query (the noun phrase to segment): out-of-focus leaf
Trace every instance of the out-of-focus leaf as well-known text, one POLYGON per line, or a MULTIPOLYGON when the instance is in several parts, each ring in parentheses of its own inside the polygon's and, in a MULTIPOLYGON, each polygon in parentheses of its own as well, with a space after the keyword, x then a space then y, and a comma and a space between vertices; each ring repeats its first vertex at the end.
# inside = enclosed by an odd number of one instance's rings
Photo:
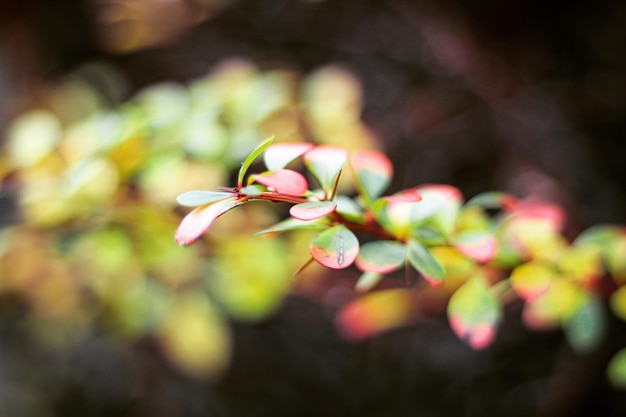
POLYGON ((238 178, 237 183, 239 188, 242 188, 244 178, 249 168, 256 158, 264 151, 270 146, 274 139, 274 137, 270 137, 258 145, 245 159, 242 164, 238 174, 238 178))
POLYGON ((336 317, 336 324, 341 333, 350 339, 361 339, 373 336, 382 332, 407 324, 411 321, 411 293, 403 289, 391 289, 378 291, 364 295, 342 307, 336 317))
POLYGON ((558 268, 564 276, 567 276, 579 282, 583 285, 590 285, 604 273, 603 268, 600 249, 589 245, 582 246, 569 246, 562 251, 557 261, 558 268))
POLYGON ((314 176, 323 190, 327 193, 332 191, 336 180, 344 165, 347 160, 347 151, 342 148, 329 146, 320 146, 308 151, 304 156, 305 165, 314 176))
POLYGON ((626 284, 626 255, 626 233, 622 232, 618 238, 617 238, 604 248, 604 255, 607 269, 615 281, 621 285, 626 284))
POLYGON ((306 229, 312 230, 323 229, 328 226, 327 222, 323 221, 319 221, 318 219, 307 221, 294 218, 289 218, 270 227, 260 231, 256 233, 257 235, 266 234, 274 234, 281 233, 286 231, 306 229))
POLYGON ((379 273, 383 274, 388 273, 398 268, 404 264, 407 256, 407 249, 403 244, 396 241, 373 241, 362 245, 356 260, 357 267, 363 271, 379 273))
POLYGON ((577 312, 586 301, 587 294, 578 286, 572 281, 557 276, 551 280, 549 287, 537 297, 532 299, 527 300, 523 313, 523 319, 525 324, 532 329, 540 329, 557 327, 574 316, 577 312))
POLYGON ((175 236, 175 240, 179 245, 184 246, 192 244, 200 236, 205 233, 212 223, 220 216, 229 210, 243 203, 235 197, 230 198, 196 208, 185 217, 179 226, 175 236))
POLYGON ((453 294, 448 305, 448 316, 451 327, 458 337, 466 342, 474 349, 482 349, 491 344, 496 334, 496 328, 502 316, 502 308, 500 302, 490 290, 483 278, 478 275, 470 279, 453 294))
POLYGON ((517 198, 507 193, 501 192, 486 192, 477 195, 469 200, 465 205, 466 207, 473 206, 477 206, 488 209, 495 209, 502 208, 511 211, 518 202, 517 198))
POLYGON ((497 247, 497 241, 489 232, 480 232, 468 231, 456 235, 452 241, 453 246, 462 253, 471 258, 479 262, 484 263, 489 262, 495 255, 497 247))
POLYGON ((270 146, 265 150, 264 159, 265 164, 268 170, 273 171, 283 169, 291 162, 308 151, 315 147, 313 144, 304 142, 299 142, 295 143, 277 143, 270 146))
POLYGON ((356 180, 357 186, 361 194, 368 203, 379 197, 389 185, 391 181, 393 173, 393 167, 389 159, 383 154, 377 151, 360 151, 353 154, 351 158, 351 164, 356 176, 356 180))
POLYGON ((189 191, 179 195, 176 200, 181 206, 195 207, 219 201, 233 196, 233 194, 228 192, 210 191, 189 191))
POLYGON ((511 274, 510 281, 513 289, 519 297, 525 300, 531 300, 535 299, 548 290, 553 280, 557 278, 556 271, 550 265, 537 261, 533 261, 519 266, 514 269, 511 274))
POLYGON ((341 269, 349 267, 355 260, 359 251, 359 243, 355 235, 347 228, 343 225, 337 225, 321 232, 313 238, 309 247, 311 255, 317 262, 326 267, 333 269, 341 269))
POLYGON ((598 346, 605 334, 606 330, 606 326, 604 312, 602 304, 600 300, 593 296, 588 295, 586 300, 572 316, 564 321, 563 326, 564 333, 566 338, 573 349, 582 354, 587 353, 598 346))
POLYGON ((19 167, 28 167, 37 163, 52 152, 60 140, 63 132, 61 123, 53 113, 45 110, 33 110, 23 114, 13 121, 8 130, 7 135, 7 152, 10 159, 13 164, 19 167))
POLYGON ((626 348, 623 348, 614 355, 611 359, 608 365, 607 370, 607 375, 612 385, 616 388, 624 390, 626 389, 626 348))
POLYGON ((407 258, 413 267, 432 285, 441 285, 445 275, 445 271, 441 265, 432 255, 428 249, 418 242, 414 240, 409 240, 407 247, 407 258))
POLYGON ((437 246, 430 249, 432 255, 444 269, 445 273, 445 280, 444 284, 447 288, 454 289, 458 287, 474 274, 478 266, 475 261, 463 255, 454 248, 447 246, 437 246))
POLYGON ((308 189, 308 184, 305 177, 301 174, 295 171, 286 169, 275 171, 269 171, 252 177, 254 181, 272 189, 277 192, 299 196, 304 194, 308 189))
POLYGON ((399 238, 403 238, 407 236, 410 230, 411 225, 414 223, 416 215, 420 210, 419 205, 422 199, 421 195, 413 190, 407 190, 395 195, 383 197, 374 203, 374 212, 379 222, 385 229, 399 238))
POLYGON ((211 273, 207 276, 206 284, 212 296, 229 315, 241 320, 258 320, 266 317, 277 309, 280 305, 290 287, 293 271, 290 267, 293 261, 289 256, 289 251, 284 240, 230 236, 215 246, 215 257, 211 265, 211 273))
POLYGON ((442 231, 445 235, 449 235, 454 229, 462 203, 462 195, 459 189, 448 185, 438 184, 418 186, 416 190, 422 197, 421 205, 416 205, 418 212, 413 214, 414 218, 414 223, 428 218, 431 225, 442 231))
POLYGON ((380 282, 384 275, 376 272, 366 271, 360 276, 355 286, 355 290, 358 292, 366 292, 370 290, 380 282))
POLYGON ((302 220, 312 220, 329 215, 335 211, 337 204, 331 201, 313 201, 295 205, 290 208, 290 215, 295 218, 302 220))
POLYGON ((184 371, 195 376, 214 376, 224 370, 230 359, 231 338, 224 321, 218 315, 207 297, 198 294, 181 296, 174 302, 158 331, 158 337, 169 359, 184 371))
POLYGON ((625 321, 626 321, 626 286, 621 286, 615 290, 612 294, 610 300, 610 305, 613 312, 616 316, 625 321))

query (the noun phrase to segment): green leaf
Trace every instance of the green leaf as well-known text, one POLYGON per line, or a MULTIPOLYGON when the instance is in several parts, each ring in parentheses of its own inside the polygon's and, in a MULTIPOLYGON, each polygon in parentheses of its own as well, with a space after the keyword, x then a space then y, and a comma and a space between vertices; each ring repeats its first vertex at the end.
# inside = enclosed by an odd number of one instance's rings
POLYGON ((611 383, 615 388, 622 389, 626 389, 626 348, 623 348, 614 355, 610 361, 607 370, 607 375, 611 383))
POLYGON ((486 347, 495 339, 496 329, 502 315, 502 307, 495 295, 490 290, 482 276, 474 276, 461 286, 452 296, 448 305, 448 317, 452 329, 458 337, 466 342, 474 349, 481 349, 486 347))
POLYGON ((478 206, 482 208, 489 209, 495 209, 504 208, 510 211, 517 202, 517 198, 507 193, 501 192, 486 192, 477 195, 469 200, 465 205, 466 207, 473 206, 478 206))
POLYGON ((267 234, 275 234, 293 230, 302 230, 306 229, 310 230, 323 229, 327 227, 328 223, 322 219, 318 219, 310 221, 306 221, 293 218, 289 218, 270 227, 256 233, 256 235, 267 234))
POLYGON ((257 175, 251 177, 252 180, 272 189, 277 192, 287 194, 299 196, 303 195, 308 189, 308 184, 305 177, 301 174, 295 171, 286 169, 275 171, 270 171, 257 175))
POLYGON ((370 290, 380 282, 384 274, 377 273, 375 272, 365 271, 360 277, 355 286, 355 290, 358 292, 366 292, 370 290))
POLYGON ((524 300, 533 300, 546 292, 550 287, 553 280, 557 278, 556 272, 552 266, 538 261, 533 261, 517 266, 511 273, 510 282, 513 289, 518 296, 524 300))
POLYGON ((268 147, 264 154, 264 161, 268 170, 279 170, 284 168, 295 159, 304 154, 315 146, 314 144, 303 142, 297 142, 293 143, 280 143, 274 144, 268 147))
POLYGON ((362 222, 364 217, 363 212, 360 206, 352 199, 346 196, 338 195, 333 200, 337 205, 336 211, 348 220, 356 222, 362 222))
POLYGON ((344 165, 347 160, 347 151, 343 148, 328 146, 321 146, 308 151, 304 156, 305 165, 314 176, 326 194, 330 193, 333 189, 336 180, 344 165))
POLYGON ((349 267, 357 257, 359 250, 359 243, 356 237, 348 228, 343 225, 337 225, 321 232, 312 239, 309 249, 312 256, 317 262, 326 267, 333 269, 341 269, 349 267))
POLYGON ((312 220, 329 215, 335 211, 337 204, 331 201, 313 201, 295 205, 290 208, 289 212, 292 217, 302 220, 312 220))
POLYGON ((207 204, 228 198, 233 196, 233 194, 229 192, 211 191, 190 191, 183 193, 176 197, 176 201, 182 206, 195 207, 207 204))
POLYGON ((372 241, 361 246, 356 262, 357 267, 363 271, 379 273, 383 274, 388 273, 398 268, 404 264, 407 252, 405 247, 402 243, 395 241, 372 241))
POLYGON ((351 164, 356 176, 356 180, 357 186, 361 194, 369 205, 375 199, 379 197, 382 193, 389 185, 391 181, 393 173, 393 166, 387 157, 383 154, 377 151, 359 151, 352 155, 351 160, 351 164))
POLYGON ((245 175, 247 171, 257 157, 264 151, 268 148, 274 139, 274 137, 271 137, 266 140, 260 144, 247 156, 243 162, 239 171, 238 178, 238 188, 242 188, 245 175))
POLYGON ((445 273, 444 269, 441 265, 432 255, 428 249, 415 240, 409 240, 407 247, 407 257, 412 266, 432 285, 439 285, 442 283, 445 273))
POLYGON ((589 296, 587 302, 581 306, 575 314, 563 323, 563 329, 566 338, 574 350, 582 354, 589 352, 598 345, 605 334, 606 326, 603 307, 601 302, 595 297, 589 296))

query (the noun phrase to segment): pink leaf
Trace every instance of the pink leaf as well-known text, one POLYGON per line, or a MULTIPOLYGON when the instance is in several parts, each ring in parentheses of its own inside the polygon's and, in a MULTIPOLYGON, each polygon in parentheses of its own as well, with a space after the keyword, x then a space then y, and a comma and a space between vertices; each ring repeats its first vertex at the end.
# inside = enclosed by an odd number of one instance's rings
POLYGON ((294 142, 292 143, 280 143, 274 144, 265 150, 264 155, 264 161, 268 170, 279 170, 284 168, 292 161, 313 148, 314 144, 303 142, 294 142))
POLYGON ((211 225, 217 218, 229 210, 243 203, 235 197, 234 197, 199 207, 188 214, 183 220, 179 226, 175 236, 176 242, 181 246, 189 245, 196 241, 211 225))
POLYGON ((317 202, 313 201, 299 204, 292 206, 289 212, 292 217, 301 220, 312 220, 323 217, 334 212, 337 206, 337 204, 331 201, 323 201, 317 202))
POLYGON ((308 189, 308 183, 303 175, 295 171, 287 169, 282 169, 277 171, 271 171, 254 176, 254 181, 259 183, 280 193, 295 195, 303 195, 308 189))
POLYGON ((492 259, 496 252, 497 246, 497 242, 495 238, 486 233, 478 232, 466 232, 454 238, 453 245, 457 250, 470 258, 482 263, 488 262, 492 259))

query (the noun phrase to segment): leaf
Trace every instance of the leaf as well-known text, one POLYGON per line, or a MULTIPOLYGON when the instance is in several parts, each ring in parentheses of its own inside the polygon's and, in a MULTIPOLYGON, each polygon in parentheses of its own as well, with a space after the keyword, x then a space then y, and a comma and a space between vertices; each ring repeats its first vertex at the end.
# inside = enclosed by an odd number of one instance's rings
POLYGON ((478 206, 487 209, 496 209, 503 208, 510 211, 514 208, 518 201, 517 198, 507 193, 501 192, 486 192, 477 195, 469 200, 465 205, 466 207, 473 206, 478 206))
POLYGON ((391 181, 393 173, 393 166, 387 157, 383 154, 377 151, 360 151, 353 154, 351 158, 351 164, 356 176, 356 182, 360 193, 369 204, 375 199, 379 197, 382 193, 389 185, 391 181))
POLYGON ((532 261, 525 264, 520 265, 513 270, 511 274, 510 281, 512 288, 519 297, 525 300, 533 300, 546 292, 550 286, 552 282, 557 276, 556 271, 550 266, 544 263, 537 261, 532 261))
POLYGON ((362 222, 364 217, 363 212, 360 206, 352 199, 346 196, 338 195, 333 200, 337 205, 336 211, 348 220, 356 222, 362 222))
POLYGON ((356 260, 356 266, 363 271, 379 273, 383 274, 388 273, 398 268, 403 265, 406 259, 406 247, 402 244, 396 241, 373 241, 362 245, 356 260))
POLYGON ((355 290, 360 293, 369 291, 376 285, 380 282, 384 275, 375 272, 365 271, 360 277, 355 286, 355 290))
POLYGON ((336 317, 335 321, 339 331, 345 336, 351 339, 363 339, 411 322, 411 293, 403 289, 391 289, 378 291, 364 295, 341 308, 336 317))
POLYGON ((200 376, 215 375, 224 370, 229 362, 232 342, 228 327, 225 322, 219 315, 214 307, 210 305, 208 297, 198 295, 182 296, 174 302, 157 330, 157 336, 167 357, 184 371, 191 375, 200 376))
POLYGON ((312 256, 317 262, 326 267, 333 269, 341 269, 346 268, 352 264, 358 255, 359 249, 359 243, 356 237, 348 228, 343 225, 337 225, 321 232, 312 239, 309 249, 312 256))
POLYGON ((274 137, 271 137, 266 140, 257 146, 245 159, 242 163, 241 167, 238 174, 238 180, 237 182, 238 188, 242 188, 245 175, 247 171, 257 157, 264 151, 268 148, 274 139, 274 137))
POLYGON ((496 296, 492 293, 484 280, 481 276, 474 276, 459 288, 452 296, 449 302, 447 311, 451 328, 460 339, 468 343, 473 349, 482 349, 491 344, 496 334, 496 328, 502 316, 502 308, 496 296))
POLYGON ((611 359, 608 365, 607 370, 607 376, 612 385, 616 388, 621 389, 626 389, 626 348, 623 348, 616 353, 611 359))
POLYGON ((265 234, 272 234, 281 233, 286 231, 308 229, 322 229, 327 227, 327 222, 315 220, 311 221, 307 221, 301 220, 294 218, 289 218, 285 220, 280 222, 275 225, 263 230, 256 233, 256 235, 265 234))
POLYGON ((417 205, 417 211, 413 213, 413 222, 417 222, 429 219, 431 225, 442 231, 446 235, 450 234, 453 230, 462 204, 462 195, 459 189, 448 185, 436 184, 418 186, 416 190, 422 197, 421 204, 417 205))
POLYGON ((574 350, 582 354, 587 353, 598 346, 605 334, 606 328, 603 306, 599 299, 593 296, 588 296, 586 302, 579 308, 577 312, 563 323, 563 329, 566 338, 574 350))
POLYGON ((211 203, 228 198, 233 196, 233 194, 229 192, 215 191, 190 191, 183 193, 176 197, 176 201, 183 206, 195 207, 211 203))
POLYGON ((626 321, 626 286, 621 286, 615 290, 611 295, 610 300, 610 305, 611 309, 615 315, 621 319, 621 320, 626 321))
POLYGON ((283 169, 291 162, 316 146, 314 144, 303 142, 295 142, 293 143, 279 143, 271 145, 265 150, 264 157, 264 161, 267 169, 271 171, 283 169))
POLYGON ((292 217, 302 220, 312 220, 329 215, 335 211, 337 204, 331 201, 315 201, 311 202, 308 202, 295 205, 290 208, 289 212, 292 217))
POLYGON ((548 289, 535 298, 528 299, 524 307, 522 318, 526 326, 532 329, 549 329, 557 327, 575 315, 587 300, 587 295, 584 290, 570 280, 557 276, 551 279, 548 289))
POLYGON ((328 193, 332 191, 336 180, 346 161, 348 155, 346 150, 342 148, 329 146, 320 146, 308 151, 304 156, 304 160, 305 164, 309 170, 314 176, 324 191, 328 193))
POLYGON ((436 286, 442 283, 445 273, 444 269, 441 265, 432 255, 429 250, 418 242, 411 239, 407 245, 408 252, 407 253, 407 257, 411 265, 432 285, 436 286))
POLYGON ((181 246, 186 246, 191 244, 197 240, 210 226, 217 218, 229 210, 243 203, 235 197, 230 198, 196 208, 185 217, 179 226, 175 236, 176 242, 181 246))
POLYGON ((469 231, 458 234, 452 239, 452 245, 459 251, 470 258, 481 263, 487 263, 494 257, 497 247, 497 241, 491 234, 486 232, 469 231))
POLYGON ((257 182, 279 193, 301 196, 308 190, 308 184, 305 177, 301 174, 295 171, 287 169, 281 169, 283 170, 265 172, 265 173, 253 176, 253 181, 257 182))

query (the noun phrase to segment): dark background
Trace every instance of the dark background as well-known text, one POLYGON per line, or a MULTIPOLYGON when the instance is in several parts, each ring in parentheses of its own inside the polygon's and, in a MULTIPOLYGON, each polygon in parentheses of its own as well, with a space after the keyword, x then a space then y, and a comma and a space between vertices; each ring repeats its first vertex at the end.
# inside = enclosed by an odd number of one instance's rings
MULTIPOLYGON (((396 189, 426 182, 443 182, 459 186, 467 196, 495 188, 562 204, 570 216, 567 233, 573 236, 585 227, 600 223, 626 223, 626 58, 626 5, 621 1, 490 1, 331 0, 312 2, 293 0, 239 0, 160 45, 122 53, 105 48, 99 41, 98 7, 104 2, 31 0, 0 3, 0 126, 37 101, 39 88, 91 60, 109 60, 124 74, 128 87, 123 97, 110 97, 113 105, 143 87, 162 80, 187 80, 200 76, 223 58, 237 55, 250 58, 262 68, 290 67, 305 73, 330 62, 346 65, 362 80, 365 93, 363 119, 384 141, 383 147, 396 165, 396 189)), ((603 372, 610 355, 626 343, 624 325, 610 322, 611 336, 601 348, 585 357, 574 355, 558 333, 528 334, 519 323, 518 311, 512 310, 494 347, 475 353, 455 338, 441 317, 358 344, 346 343, 333 332, 331 313, 313 301, 292 297, 278 316, 258 325, 235 324, 235 355, 231 371, 217 382, 191 380, 168 366, 148 340, 126 347, 99 335, 72 351, 50 356, 31 344, 18 325, 20 306, 2 307, 16 318, 4 321, 0 330, 0 378, 21 383, 23 392, 49 392, 52 408, 39 412, 61 416, 304 416, 308 415, 367 416, 408 415, 433 416, 625 416, 626 397, 608 386, 603 372)), ((0 402, 11 404, 12 392, 2 392, 0 402)), ((38 415, 19 409, 13 415, 38 415)))

